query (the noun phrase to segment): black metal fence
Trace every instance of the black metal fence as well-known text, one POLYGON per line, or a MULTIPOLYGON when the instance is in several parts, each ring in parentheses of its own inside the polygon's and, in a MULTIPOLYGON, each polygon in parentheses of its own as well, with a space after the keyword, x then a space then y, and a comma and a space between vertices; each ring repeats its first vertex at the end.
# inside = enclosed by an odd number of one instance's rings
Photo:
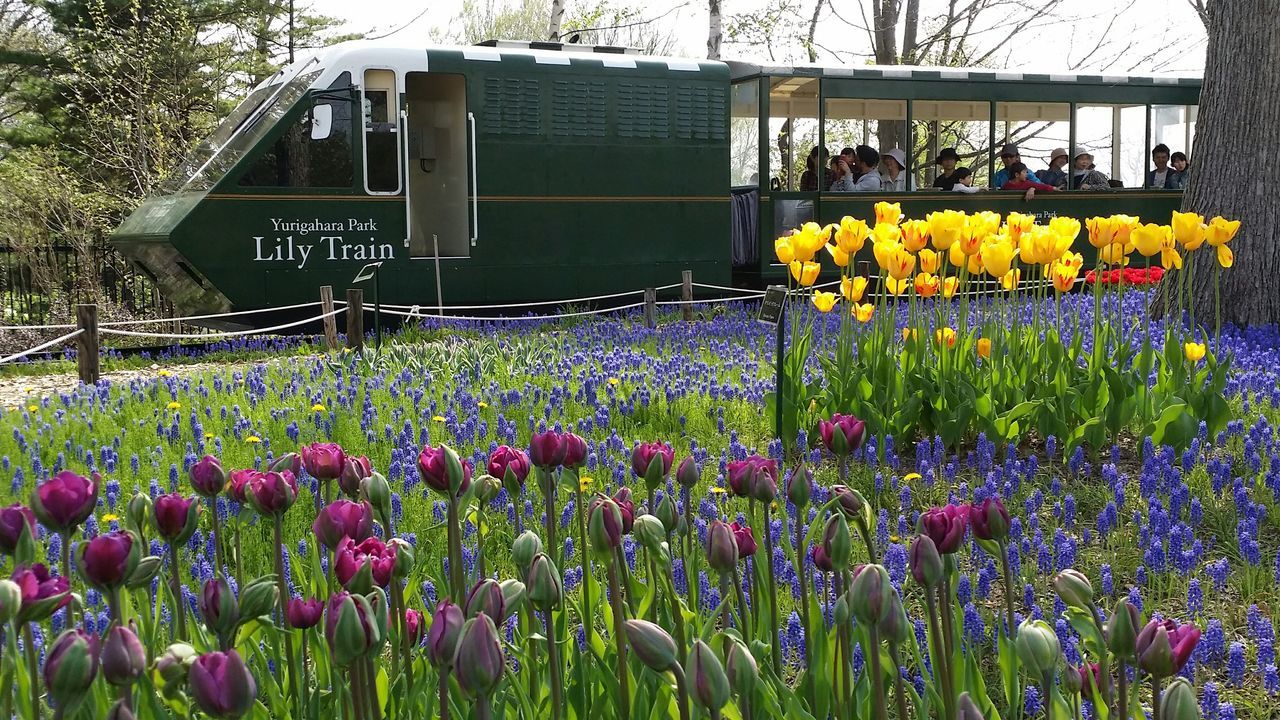
POLYGON ((36 250, 13 247, 0 239, 0 324, 15 325, 42 324, 67 320, 74 316, 74 306, 79 303, 98 303, 120 315, 161 318, 173 315, 173 308, 161 295, 154 283, 109 245, 95 244, 86 249, 69 246, 52 246, 36 250))

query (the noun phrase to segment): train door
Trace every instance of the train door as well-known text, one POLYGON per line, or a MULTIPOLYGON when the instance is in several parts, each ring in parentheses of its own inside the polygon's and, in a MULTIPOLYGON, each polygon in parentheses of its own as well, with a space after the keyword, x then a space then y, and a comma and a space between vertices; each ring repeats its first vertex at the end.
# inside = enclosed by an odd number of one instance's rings
POLYGON ((466 78, 461 74, 412 72, 406 75, 408 161, 407 174, 411 206, 410 256, 418 257, 468 257, 477 235, 475 204, 474 132, 467 108, 466 78))
POLYGON ((395 195, 401 192, 401 175, 398 112, 399 105, 394 71, 384 69, 369 69, 364 71, 362 95, 364 126, 364 172, 366 192, 373 195, 395 195))

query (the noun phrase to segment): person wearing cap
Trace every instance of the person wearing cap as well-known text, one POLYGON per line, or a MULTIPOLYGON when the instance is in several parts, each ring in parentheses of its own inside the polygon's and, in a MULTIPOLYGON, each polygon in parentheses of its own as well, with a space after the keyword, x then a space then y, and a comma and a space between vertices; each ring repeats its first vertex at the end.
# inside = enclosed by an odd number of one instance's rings
POLYGON ((1155 169, 1147 172, 1145 187, 1151 189, 1173 189, 1172 180, 1173 170, 1169 167, 1170 155, 1170 150, 1168 146, 1162 143, 1155 146, 1152 150, 1152 159, 1155 169))
POLYGON ((982 188, 973 185, 974 176, 972 171, 966 167, 957 167, 951 175, 954 180, 954 184, 950 191, 971 194, 978 193, 982 188))
POLYGON ((997 172, 992 183, 992 188, 1003 188, 1006 183, 1011 179, 1011 174, 1009 168, 1013 165, 1021 162, 1019 151, 1016 145, 1010 144, 1005 144, 1001 151, 1000 158, 1003 164, 1003 169, 997 172))
POLYGON ((1067 175, 1064 169, 1068 162, 1069 157, 1067 150, 1060 148, 1052 150, 1048 168, 1037 171, 1035 174, 1039 181, 1045 184, 1050 185, 1060 190, 1065 190, 1067 185, 1067 175))
POLYGON ((907 188, 907 175, 905 171, 905 154, 902 149, 894 148, 882 155, 882 163, 885 169, 880 173, 881 191, 886 192, 905 192, 907 188))
POLYGON ((1077 190, 1084 190, 1101 191, 1110 190, 1110 184, 1106 175, 1097 170, 1093 163, 1094 157, 1089 150, 1082 148, 1077 151, 1071 181, 1071 188, 1077 190))
POLYGON ((940 189, 944 191, 951 191, 956 181, 953 175, 960 158, 955 148, 945 148, 940 153, 936 159, 935 164, 941 166, 942 171, 936 178, 932 187, 940 189))

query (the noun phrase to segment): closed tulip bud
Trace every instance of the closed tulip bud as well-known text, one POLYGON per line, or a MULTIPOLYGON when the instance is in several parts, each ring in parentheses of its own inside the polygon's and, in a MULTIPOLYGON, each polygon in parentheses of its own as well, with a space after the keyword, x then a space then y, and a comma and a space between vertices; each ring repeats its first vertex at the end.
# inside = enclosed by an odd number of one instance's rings
POLYGON ((119 700, 111 707, 106 716, 106 720, 136 720, 136 717, 125 700, 119 700))
POLYGON ((279 601, 279 587, 272 576, 267 576, 253 581, 241 590, 239 601, 239 615, 241 619, 247 620, 264 616, 272 612, 276 607, 279 601))
POLYGON ((805 508, 809 503, 812 495, 813 477, 812 472, 807 464, 802 464, 788 476, 785 489, 787 498, 796 508, 805 508))
POLYGON ((957 708, 957 720, 985 720, 984 715, 973 700, 968 692, 962 692, 958 699, 957 708))
POLYGON ((877 624, 881 622, 891 607, 892 602, 891 597, 895 594, 887 572, 882 565, 870 564, 862 567, 854 578, 849 591, 853 613, 860 622, 871 624, 877 624))
POLYGON ((490 455, 486 467, 488 474, 498 478, 514 500, 523 490, 526 480, 531 468, 531 463, 527 454, 521 450, 505 445, 501 445, 490 455))
POLYGON ((512 548, 512 559, 522 574, 527 574, 535 557, 543 552, 544 547, 541 539, 533 530, 525 530, 514 542, 512 548))
POLYGON ((701 476, 701 472, 695 460, 691 455, 682 460, 677 469, 675 478, 677 483, 682 487, 691 489, 697 485, 701 476))
POLYGON ((700 639, 695 639, 685 669, 690 682, 690 693, 697 705, 713 713, 717 713, 729 701, 730 691, 728 678, 721 662, 709 645, 700 639))
POLYGON ((932 589, 940 583, 944 572, 944 567, 942 559, 933 540, 927 535, 921 534, 916 537, 911 546, 909 554, 909 565, 913 578, 921 585, 927 589, 932 589))
POLYGON ((740 696, 749 696, 759 683, 759 669, 757 661, 748 647, 740 641, 733 639, 728 644, 725 667, 731 688, 740 696))
POLYGON ((488 504, 496 497, 502 488, 502 484, 499 478, 486 474, 480 476, 474 480, 476 489, 475 494, 477 501, 484 504, 488 504))
POLYGON ((325 609, 325 636, 334 664, 340 667, 348 667, 357 660, 367 655, 373 647, 381 642, 380 629, 368 597, 341 591, 330 597, 325 609))
POLYGON ((74 714, 75 710, 84 699, 98 672, 99 662, 98 639, 81 629, 69 629, 58 636, 47 653, 43 670, 43 679, 50 698, 59 708, 59 715, 74 714))
POLYGON ((32 498, 31 507, 40 523, 56 533, 65 534, 76 528, 86 520, 96 507, 100 482, 100 476, 94 472, 89 479, 69 471, 62 471, 38 486, 32 498))
POLYGON ((664 442, 649 442, 637 445, 632 451, 632 469, 634 474, 645 481, 647 487, 651 492, 660 487, 671 469, 674 457, 672 448, 664 442))
POLYGON ((302 599, 292 598, 287 602, 285 614, 288 626, 295 629, 308 629, 318 624, 322 616, 324 605, 320 599, 302 599))
POLYGON ((213 718, 240 718, 252 710, 257 694, 257 684, 239 654, 234 649, 225 653, 212 652, 200 656, 191 664, 188 675, 188 687, 198 707, 213 718))
POLYGON ((227 483, 227 475, 220 462, 215 456, 206 455, 189 468, 189 476, 192 487, 195 492, 205 498, 216 497, 225 487, 227 483))
POLYGON ((531 463, 535 466, 545 469, 550 469, 558 467, 562 464, 565 456, 565 448, 560 434, 554 431, 534 434, 530 443, 529 456, 531 463))
POLYGON ((969 523, 975 537, 982 540, 992 540, 999 541, 1005 539, 1008 535, 1011 521, 1010 516, 1002 501, 998 498, 989 498, 980 503, 971 504, 969 508, 969 523))
POLYGON ((287 471, 292 474, 295 478, 300 475, 304 467, 302 458, 300 454, 296 452, 290 452, 280 456, 269 464, 267 472, 283 473, 287 471))
POLYGON ((891 589, 889 608, 877 627, 882 638, 895 645, 900 645, 908 639, 910 628, 900 596, 897 591, 891 589))
POLYGON ((368 501, 356 502, 344 499, 339 499, 323 507, 316 516, 311 528, 318 542, 330 551, 335 550, 345 536, 358 543, 372 536, 373 532, 373 507, 368 501))
POLYGON ((562 459, 562 465, 569 469, 577 469, 586 464, 588 449, 586 441, 579 436, 571 432, 561 434, 561 440, 564 450, 564 455, 562 459))
POLYGON ((529 569, 528 597, 531 603, 536 609, 546 612, 558 608, 563 600, 563 588, 560 573, 552 561, 547 555, 540 553, 534 557, 529 569))
POLYGON ((466 616, 472 618, 481 613, 487 614, 490 618, 500 622, 505 617, 505 600, 500 583, 492 578, 485 578, 476 583, 471 589, 466 600, 465 606, 466 616))
POLYGON ((15 581, 7 579, 0 579, 0 626, 7 626, 17 615, 21 608, 22 602, 22 589, 15 581))
POLYGON ((849 567, 852 555, 852 537, 848 523, 843 515, 839 513, 832 513, 828 517, 824 531, 822 547, 834 568, 839 569, 849 567))
POLYGON ((768 468, 762 467, 757 469, 751 489, 751 498, 762 503, 771 503, 777 498, 777 467, 775 462, 770 459, 768 468))
POLYGON ((1077 668, 1069 666, 1064 666, 1059 673, 1059 680, 1062 688, 1070 695, 1079 695, 1085 686, 1081 674, 1088 671, 1084 668, 1077 668))
POLYGON ((212 578, 204 583, 197 607, 207 627, 220 638, 228 636, 238 625, 240 616, 238 603, 227 582, 221 578, 212 578))
POLYGON ((933 508, 923 513, 919 518, 920 532, 932 538, 938 552, 942 554, 952 554, 958 550, 963 541, 968 524, 969 515, 966 508, 950 504, 943 507, 933 508))
POLYGON ((661 673, 669 670, 677 663, 677 647, 671 635, 663 628, 649 621, 638 619, 629 619, 624 622, 624 628, 629 646, 640 661, 653 671, 661 673))
POLYGON ((439 668, 451 666, 464 620, 463 610, 451 601, 446 599, 437 604, 427 636, 427 657, 433 667, 439 668))
POLYGON ((848 520, 861 524, 867 528, 872 528, 874 524, 874 519, 872 515, 870 506, 863 495, 855 489, 842 485, 836 485, 831 487, 831 494, 836 500, 836 507, 848 520))
POLYGON ((481 613, 465 623, 459 637, 453 663, 455 677, 459 685, 469 697, 487 696, 493 692, 502 676, 505 665, 505 661, 494 622, 487 614, 481 613))
POLYGON ((134 570, 126 581, 125 586, 130 589, 137 589, 149 585, 162 568, 163 562, 159 556, 146 556, 140 558, 134 570))
POLYGON ((126 686, 136 681, 146 669, 146 658, 145 651, 134 630, 128 626, 115 625, 108 632, 101 651, 101 666, 104 679, 109 683, 116 686, 126 686))
POLYGON ((100 535, 88 541, 79 543, 75 549, 75 562, 80 575, 93 587, 104 592, 123 587, 136 568, 140 559, 140 543, 131 532, 113 532, 100 535))
POLYGON ((359 498, 362 481, 373 473, 371 463, 366 456, 348 456, 344 459, 342 471, 338 478, 339 489, 351 499, 359 498))
POLYGON ((386 521, 390 519, 392 511, 391 494, 389 483, 384 476, 377 472, 372 472, 369 476, 362 479, 360 483, 360 498, 370 504, 379 517, 386 521))
POLYGON ((386 591, 380 587, 376 587, 365 597, 368 601, 371 613, 370 618, 373 630, 368 654, 375 657, 389 637, 391 622, 389 597, 386 591))
POLYGON ((850 601, 848 592, 844 592, 837 598, 833 612, 834 624, 837 628, 851 621, 852 616, 850 605, 850 601))
POLYGON ((27 543, 32 543, 36 529, 36 520, 31 510, 25 506, 16 503, 0 510, 0 553, 11 556, 16 554, 20 545, 27 543))
POLYGON ((1136 638, 1141 624, 1140 614, 1137 608, 1125 597, 1118 601, 1105 629, 1105 638, 1108 649, 1119 659, 1131 661, 1135 659, 1136 638))
POLYGON ((732 573, 739 559, 737 542, 730 525, 720 520, 712 521, 707 537, 707 556, 709 566, 717 572, 723 574, 732 573))
POLYGON ((421 645, 425 637, 427 624, 424 614, 420 611, 413 608, 406 608, 404 612, 405 631, 409 639, 410 645, 414 647, 421 645))
POLYGON ((509 579, 500 581, 499 585, 503 598, 503 616, 495 618, 495 622, 501 623, 508 617, 517 614, 529 594, 525 583, 516 579, 509 579))
POLYGON ((187 542, 195 532, 202 507, 195 496, 186 497, 176 494, 161 495, 155 499, 152 514, 153 526, 158 536, 167 542, 181 545, 187 542))
POLYGON ((311 476, 323 481, 336 479, 341 476, 345 462, 346 456, 340 445, 333 443, 314 443, 300 447, 303 466, 311 476))
POLYGON ((153 513, 153 501, 149 495, 139 492, 130 499, 126 507, 125 520, 125 527, 141 536, 150 525, 150 519, 153 513))
POLYGON ((662 524, 664 529, 668 533, 674 532, 678 528, 680 520, 678 509, 670 493, 664 493, 662 500, 659 502, 654 514, 662 524))
POLYGON ((162 654, 154 658, 153 669, 163 682, 167 689, 177 683, 185 683, 190 665, 194 662, 199 653, 190 645, 185 643, 175 643, 168 646, 162 654))
POLYGON ((1059 640, 1053 628, 1044 621, 1027 619, 1019 626, 1015 640, 1015 647, 1022 665, 1035 677, 1042 677, 1045 673, 1055 672, 1061 655, 1059 640))
POLYGON ((1199 720, 1201 716, 1195 689, 1185 678, 1177 677, 1164 689, 1161 699, 1161 719, 1166 720, 1199 720))
POLYGON ((1090 612, 1093 606, 1094 591, 1088 578, 1081 573, 1073 569, 1066 569, 1057 574, 1053 582, 1057 595, 1069 606, 1090 612))
POLYGON ((632 530, 633 536, 645 549, 656 552, 666 540, 666 529, 661 520, 653 515, 641 515, 635 519, 632 530))
POLYGON ((288 471, 281 472, 255 472, 249 476, 244 492, 249 503, 261 516, 282 516, 296 500, 298 494, 295 475, 288 471))
POLYGON ((612 556, 614 550, 620 545, 623 532, 623 517, 619 507, 614 500, 603 495, 597 495, 591 504, 588 516, 588 534, 592 548, 599 556, 607 558, 612 556))

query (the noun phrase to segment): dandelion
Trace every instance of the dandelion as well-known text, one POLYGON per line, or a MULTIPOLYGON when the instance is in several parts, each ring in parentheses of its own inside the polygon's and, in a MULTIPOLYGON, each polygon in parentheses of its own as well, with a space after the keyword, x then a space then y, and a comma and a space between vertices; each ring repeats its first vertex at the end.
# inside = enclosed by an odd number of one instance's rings
POLYGON ((489 407, 488 403, 483 401, 479 401, 476 406, 480 409, 484 409, 489 407))
POLYGON ((207 440, 211 440, 215 437, 214 433, 209 432, 205 432, 203 437, 207 440))
POLYGON ((594 479, 591 477, 581 477, 579 484, 579 490, 582 492, 587 492, 594 482, 594 479))
POLYGON ((118 521, 120 519, 118 515, 113 513, 106 513, 101 516, 101 524, 107 524, 118 521))
POLYGON ((262 442, 261 438, 256 435, 251 435, 246 438, 246 443, 253 444, 258 444, 262 442))
POLYGON ((33 413, 37 411, 38 409, 36 405, 28 405, 27 408, 28 412, 32 412, 33 413))
POLYGON ((312 412, 316 413, 320 413, 325 412, 326 409, 324 405, 320 403, 316 403, 311 407, 312 412))
POLYGON ((439 423, 445 423, 447 419, 443 416, 437 415, 433 417, 433 421, 439 423))
POLYGON ((169 410, 178 410, 182 407, 180 403, 176 401, 171 401, 165 406, 169 410))
POLYGON ((172 375, 172 372, 166 369, 161 369, 158 373, 158 377, 168 377, 172 375))
POLYGON ((610 377, 608 380, 608 384, 612 386, 616 386, 620 384, 619 378, 615 377, 610 377))
POLYGON ((723 494, 727 491, 722 487, 717 487, 713 487, 709 490, 714 494, 723 494))

